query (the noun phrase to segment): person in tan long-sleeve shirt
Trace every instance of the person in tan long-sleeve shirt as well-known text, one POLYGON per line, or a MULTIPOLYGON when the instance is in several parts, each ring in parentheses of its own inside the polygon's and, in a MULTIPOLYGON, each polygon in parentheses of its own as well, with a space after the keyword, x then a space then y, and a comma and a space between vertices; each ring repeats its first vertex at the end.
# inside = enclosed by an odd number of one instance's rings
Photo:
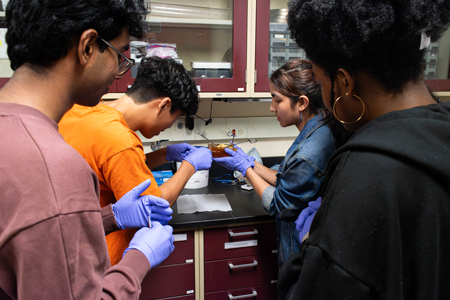
MULTIPOLYGON (((58 132, 58 121, 75 104, 95 106, 113 80, 128 70, 131 64, 120 54, 128 48, 130 35, 142 36, 142 21, 147 11, 143 0, 114 1, 110 0, 38 1, 10 0, 6 10, 8 54, 15 74, 0 91, 0 299, 137 299, 140 292, 140 284, 146 273, 169 255, 173 249, 172 228, 153 221, 151 229, 147 227, 152 201, 162 206, 170 203, 157 197, 139 195, 150 185, 150 179, 124 195, 119 203, 100 208, 98 178, 83 158, 65 142, 58 132), (111 268, 104 235, 120 228, 144 227, 137 231, 119 264, 111 268), (142 211, 141 215, 131 214, 137 209, 142 211)), ((172 210, 162 208, 165 213, 172 210)))

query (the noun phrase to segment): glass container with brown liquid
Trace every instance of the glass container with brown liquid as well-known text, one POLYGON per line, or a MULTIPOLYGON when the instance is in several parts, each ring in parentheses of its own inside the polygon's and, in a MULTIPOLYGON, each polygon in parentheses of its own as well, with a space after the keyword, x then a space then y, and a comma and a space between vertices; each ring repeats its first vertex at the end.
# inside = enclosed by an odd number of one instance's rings
POLYGON ((238 149, 232 144, 220 144, 210 143, 209 142, 208 147, 212 152, 212 157, 215 158, 224 157, 229 156, 225 151, 226 148, 233 149, 231 150, 235 151, 238 149))

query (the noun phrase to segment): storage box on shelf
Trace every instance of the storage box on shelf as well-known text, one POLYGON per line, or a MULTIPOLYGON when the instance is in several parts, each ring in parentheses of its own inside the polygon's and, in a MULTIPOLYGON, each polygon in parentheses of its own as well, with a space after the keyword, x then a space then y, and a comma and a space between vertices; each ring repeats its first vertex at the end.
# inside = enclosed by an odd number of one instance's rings
POLYGON ((205 299, 241 299, 244 294, 255 299, 276 299, 276 282, 278 271, 277 256, 276 251, 277 247, 275 223, 266 223, 249 226, 241 226, 225 228, 204 229, 204 285, 205 299))
POLYGON ((295 58, 307 59, 304 51, 298 47, 298 46, 290 37, 290 32, 287 27, 287 24, 283 23, 270 23, 269 42, 269 76, 288 61, 295 58))
POLYGON ((150 271, 144 279, 141 285, 142 291, 139 299, 144 300, 159 299, 180 296, 179 300, 194 300, 195 284, 194 244, 194 231, 188 231, 186 232, 178 232, 174 233, 175 241, 174 243, 175 249, 169 257, 158 266, 150 271))
POLYGON ((424 78, 427 79, 436 79, 437 70, 438 66, 439 46, 439 41, 435 42, 433 42, 425 49, 425 53, 424 58, 426 65, 424 73, 424 78))

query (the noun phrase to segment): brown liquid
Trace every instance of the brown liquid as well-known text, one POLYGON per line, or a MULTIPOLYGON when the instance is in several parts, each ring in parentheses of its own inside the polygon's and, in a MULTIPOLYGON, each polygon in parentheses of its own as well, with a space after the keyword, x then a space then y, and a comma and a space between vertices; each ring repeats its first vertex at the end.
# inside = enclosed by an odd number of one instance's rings
POLYGON ((225 148, 229 148, 235 151, 237 150, 230 145, 228 145, 224 147, 217 147, 220 145, 216 144, 209 144, 208 147, 212 152, 212 157, 216 158, 230 156, 225 152, 225 148))

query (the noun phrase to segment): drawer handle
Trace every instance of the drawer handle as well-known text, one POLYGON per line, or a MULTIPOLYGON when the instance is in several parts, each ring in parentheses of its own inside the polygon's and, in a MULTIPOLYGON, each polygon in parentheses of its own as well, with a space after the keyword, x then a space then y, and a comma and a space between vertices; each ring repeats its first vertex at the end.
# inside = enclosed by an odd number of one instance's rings
POLYGON ((229 300, 241 299, 248 298, 256 297, 257 295, 257 293, 254 289, 252 294, 251 294, 236 296, 234 296, 230 293, 228 293, 229 300))
POLYGON ((229 232, 230 237, 240 236, 253 235, 258 234, 258 230, 256 229, 252 230, 254 231, 244 232, 235 233, 231 230, 228 230, 229 232))
POLYGON ((256 260, 253 260, 253 263, 238 265, 233 265, 233 263, 229 263, 229 268, 231 269, 235 269, 251 267, 255 267, 259 264, 258 263, 256 260))
POLYGON ((187 241, 187 234, 173 234, 174 238, 174 242, 185 241, 187 241))

